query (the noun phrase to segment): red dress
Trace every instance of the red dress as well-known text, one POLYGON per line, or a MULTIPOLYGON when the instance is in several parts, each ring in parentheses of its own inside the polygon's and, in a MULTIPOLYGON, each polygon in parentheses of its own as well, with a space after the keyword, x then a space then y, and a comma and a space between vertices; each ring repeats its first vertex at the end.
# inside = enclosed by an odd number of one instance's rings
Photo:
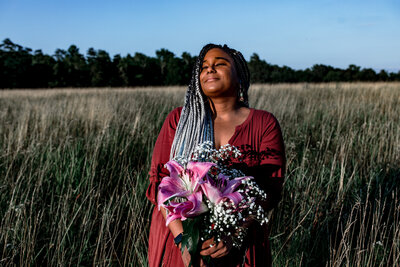
MULTIPOLYGON (((267 210, 275 207, 280 200, 284 173, 285 159, 283 140, 279 124, 272 114, 262 110, 251 109, 248 117, 242 124, 237 126, 233 135, 228 143, 239 148, 242 153, 242 158, 231 163, 234 168, 242 170, 247 176, 254 176, 257 183, 267 194, 267 210)), ((150 267, 166 266, 183 267, 180 250, 174 244, 172 235, 169 230, 161 213, 156 206, 152 215, 149 239, 148 259, 150 267)), ((268 237, 268 228, 254 224, 249 228, 247 238, 240 252, 233 249, 228 255, 216 261, 217 266, 219 262, 223 266, 271 266, 271 256, 268 237)), ((150 173, 150 184, 145 195, 155 206, 158 186, 162 178, 170 174, 164 165, 169 159, 170 150, 182 108, 182 106, 173 110, 167 117, 162 127, 154 148, 150 173)))

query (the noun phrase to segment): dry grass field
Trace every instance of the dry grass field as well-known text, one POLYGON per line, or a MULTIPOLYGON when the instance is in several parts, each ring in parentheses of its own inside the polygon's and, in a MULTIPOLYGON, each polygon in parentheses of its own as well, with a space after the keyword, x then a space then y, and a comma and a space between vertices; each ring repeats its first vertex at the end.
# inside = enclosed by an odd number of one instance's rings
MULTIPOLYGON (((0 266, 7 266, 127 266, 146 266, 147 240, 151 205, 145 198, 152 149, 164 119, 173 108, 183 104, 185 88, 180 87, 159 88, 17 90, 0 90, 0 266)), ((282 201, 277 209, 270 214, 271 241, 275 266, 398 266, 400 261, 400 83, 336 83, 332 84, 301 84, 253 85, 250 92, 250 106, 272 112, 279 120, 283 131, 287 156, 287 172, 282 201)))

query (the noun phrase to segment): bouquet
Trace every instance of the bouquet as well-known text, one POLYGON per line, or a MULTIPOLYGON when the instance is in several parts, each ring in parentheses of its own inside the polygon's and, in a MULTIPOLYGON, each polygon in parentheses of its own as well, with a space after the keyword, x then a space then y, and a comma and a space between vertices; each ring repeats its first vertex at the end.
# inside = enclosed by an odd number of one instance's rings
POLYGON ((242 155, 237 148, 228 144, 218 150, 213 148, 212 142, 205 142, 196 147, 192 157, 188 159, 182 158, 176 158, 165 164, 170 173, 170 177, 164 177, 160 184, 157 198, 159 210, 163 206, 167 211, 166 225, 176 219, 181 219, 184 230, 182 242, 182 254, 186 246, 192 257, 197 254, 199 242, 213 237, 219 243, 226 235, 231 237, 234 247, 240 248, 246 233, 246 229, 242 224, 248 218, 253 218, 263 224, 268 222, 265 212, 261 205, 257 204, 256 200, 266 200, 266 193, 258 187, 252 176, 246 176, 239 170, 231 168, 227 162, 233 158, 238 158, 242 155))

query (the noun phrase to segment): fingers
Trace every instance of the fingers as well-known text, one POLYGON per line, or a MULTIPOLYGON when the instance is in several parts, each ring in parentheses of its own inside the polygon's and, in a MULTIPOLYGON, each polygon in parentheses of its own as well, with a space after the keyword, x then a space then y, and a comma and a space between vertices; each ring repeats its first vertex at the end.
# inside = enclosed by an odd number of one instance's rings
POLYGON ((185 267, 188 267, 190 263, 191 259, 190 253, 189 252, 186 246, 182 255, 182 259, 185 267))
POLYGON ((243 221, 241 226, 245 228, 249 228, 251 225, 252 224, 255 222, 255 216, 251 215, 249 216, 244 220, 246 221, 243 221))
POLYGON ((205 249, 212 247, 215 245, 214 238, 213 236, 212 238, 205 241, 203 243, 201 248, 202 250, 205 249))
POLYGON ((220 243, 220 244, 222 243, 223 244, 223 248, 219 250, 215 253, 210 256, 213 258, 217 258, 225 256, 229 253, 233 245, 233 242, 231 237, 224 237, 220 243))
POLYGON ((204 248, 200 251, 200 255, 206 256, 210 255, 214 253, 221 248, 221 242, 217 244, 213 242, 214 243, 207 242, 205 245, 203 242, 202 248, 204 248))
POLYGON ((203 250, 200 251, 200 255, 207 256, 209 255, 213 258, 217 258, 225 256, 229 253, 232 247, 232 242, 231 238, 227 237, 229 238, 225 238, 220 242, 216 244, 211 243, 209 240, 205 241, 202 245, 203 250))
POLYGON ((228 248, 222 240, 221 243, 220 241, 217 247, 218 248, 215 252, 210 255, 213 258, 217 258, 222 257, 228 254, 229 252, 228 248))

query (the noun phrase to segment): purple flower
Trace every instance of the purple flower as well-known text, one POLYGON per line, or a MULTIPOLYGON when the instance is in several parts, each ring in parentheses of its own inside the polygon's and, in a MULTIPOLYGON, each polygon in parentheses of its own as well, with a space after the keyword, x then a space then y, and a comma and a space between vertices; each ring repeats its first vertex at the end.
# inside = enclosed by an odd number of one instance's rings
POLYGON ((186 218, 194 217, 203 213, 209 210, 202 200, 202 193, 199 186, 206 181, 205 177, 210 168, 216 164, 208 162, 189 162, 186 169, 185 169, 175 161, 172 160, 166 163, 166 168, 170 171, 170 176, 163 178, 159 186, 157 200, 159 210, 162 205, 167 211, 166 226, 172 221, 176 219, 186 220, 186 218))
POLYGON ((217 204, 223 200, 228 199, 232 201, 235 206, 241 201, 242 201, 243 197, 239 192, 235 191, 242 183, 241 181, 245 179, 252 179, 253 177, 248 176, 238 177, 231 180, 223 174, 219 174, 218 179, 216 182, 209 181, 201 184, 202 189, 204 193, 207 197, 212 203, 217 204))

